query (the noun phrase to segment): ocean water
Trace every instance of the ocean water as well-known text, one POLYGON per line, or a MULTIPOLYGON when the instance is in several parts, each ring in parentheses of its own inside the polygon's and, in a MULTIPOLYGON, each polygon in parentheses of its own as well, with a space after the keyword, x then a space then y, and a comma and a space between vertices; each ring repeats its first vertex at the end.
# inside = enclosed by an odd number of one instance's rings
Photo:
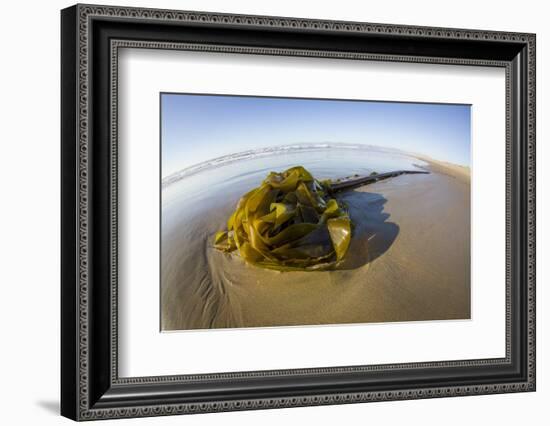
POLYGON ((163 216, 177 214, 179 210, 190 202, 211 204, 212 200, 231 197, 237 202, 239 197, 251 189, 258 186, 271 171, 281 172, 291 167, 301 165, 311 172, 316 179, 337 179, 355 175, 366 176, 373 172, 381 173, 399 170, 418 170, 427 163, 405 153, 364 148, 359 149, 330 147, 321 149, 304 149, 288 152, 282 151, 260 156, 250 155, 249 157, 207 167, 164 186, 162 192, 162 202, 163 216))

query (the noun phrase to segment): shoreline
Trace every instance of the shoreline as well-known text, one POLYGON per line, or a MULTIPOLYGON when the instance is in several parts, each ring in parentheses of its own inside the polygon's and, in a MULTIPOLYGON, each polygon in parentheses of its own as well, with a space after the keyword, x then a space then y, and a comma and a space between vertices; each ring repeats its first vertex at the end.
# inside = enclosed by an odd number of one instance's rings
POLYGON ((427 168, 435 172, 446 175, 450 177, 456 178, 464 183, 471 184, 471 171, 470 167, 466 166, 458 165, 453 163, 436 160, 426 156, 417 155, 414 157, 429 164, 427 168))

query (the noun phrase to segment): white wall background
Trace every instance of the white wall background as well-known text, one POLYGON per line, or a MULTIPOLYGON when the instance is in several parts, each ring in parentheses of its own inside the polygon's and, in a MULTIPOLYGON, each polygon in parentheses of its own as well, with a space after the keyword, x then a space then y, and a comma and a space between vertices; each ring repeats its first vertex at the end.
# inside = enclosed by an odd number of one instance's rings
MULTIPOLYGON (((0 68, 0 328, 0 395, 2 424, 69 424, 68 420, 58 416, 59 392, 59 98, 59 10, 73 3, 59 0, 45 2, 27 1, 3 3, 1 31, 2 60, 0 68)), ((538 292, 538 389, 536 393, 347 405, 148 419, 118 420, 119 424, 186 424, 190 425, 323 424, 383 424, 463 425, 485 422, 503 425, 512 425, 524 423, 544 424, 550 398, 550 314, 550 292, 545 287, 550 277, 550 227, 545 218, 550 217, 550 167, 544 167, 550 159, 550 150, 546 142, 550 129, 545 118, 550 115, 548 80, 550 73, 550 34, 544 2, 535 0, 513 1, 506 0, 481 2, 472 0, 456 2, 395 0, 386 2, 280 0, 276 1, 216 0, 124 0, 114 1, 104 0, 102 4, 120 4, 136 6, 390 23, 532 32, 537 33, 538 179, 538 292)))

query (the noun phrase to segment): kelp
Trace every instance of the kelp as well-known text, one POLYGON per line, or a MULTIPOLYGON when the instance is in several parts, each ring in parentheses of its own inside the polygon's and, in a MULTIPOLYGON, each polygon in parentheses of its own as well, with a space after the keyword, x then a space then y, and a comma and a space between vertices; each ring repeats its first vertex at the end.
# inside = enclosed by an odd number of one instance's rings
POLYGON ((352 223, 345 206, 333 198, 330 183, 317 180, 303 167, 297 165, 281 173, 271 172, 261 185, 242 196, 227 222, 227 230, 218 232, 214 238, 214 248, 228 252, 237 252, 245 261, 258 266, 281 271, 327 269, 335 266, 345 257, 351 240, 352 223))

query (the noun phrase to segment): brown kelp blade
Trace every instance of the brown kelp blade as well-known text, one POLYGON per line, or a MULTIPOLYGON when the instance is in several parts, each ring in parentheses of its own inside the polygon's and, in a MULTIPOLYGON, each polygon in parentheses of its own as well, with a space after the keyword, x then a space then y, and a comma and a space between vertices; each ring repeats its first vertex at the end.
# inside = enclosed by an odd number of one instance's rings
POLYGON ((329 195, 331 191, 329 186, 314 179, 310 172, 298 165, 281 173, 271 172, 260 186, 249 192, 242 197, 227 222, 228 231, 219 231, 214 238, 214 247, 227 252, 237 251, 245 261, 263 267, 282 271, 295 270, 313 270, 331 267, 345 256, 351 240, 351 221, 344 207, 329 195))

